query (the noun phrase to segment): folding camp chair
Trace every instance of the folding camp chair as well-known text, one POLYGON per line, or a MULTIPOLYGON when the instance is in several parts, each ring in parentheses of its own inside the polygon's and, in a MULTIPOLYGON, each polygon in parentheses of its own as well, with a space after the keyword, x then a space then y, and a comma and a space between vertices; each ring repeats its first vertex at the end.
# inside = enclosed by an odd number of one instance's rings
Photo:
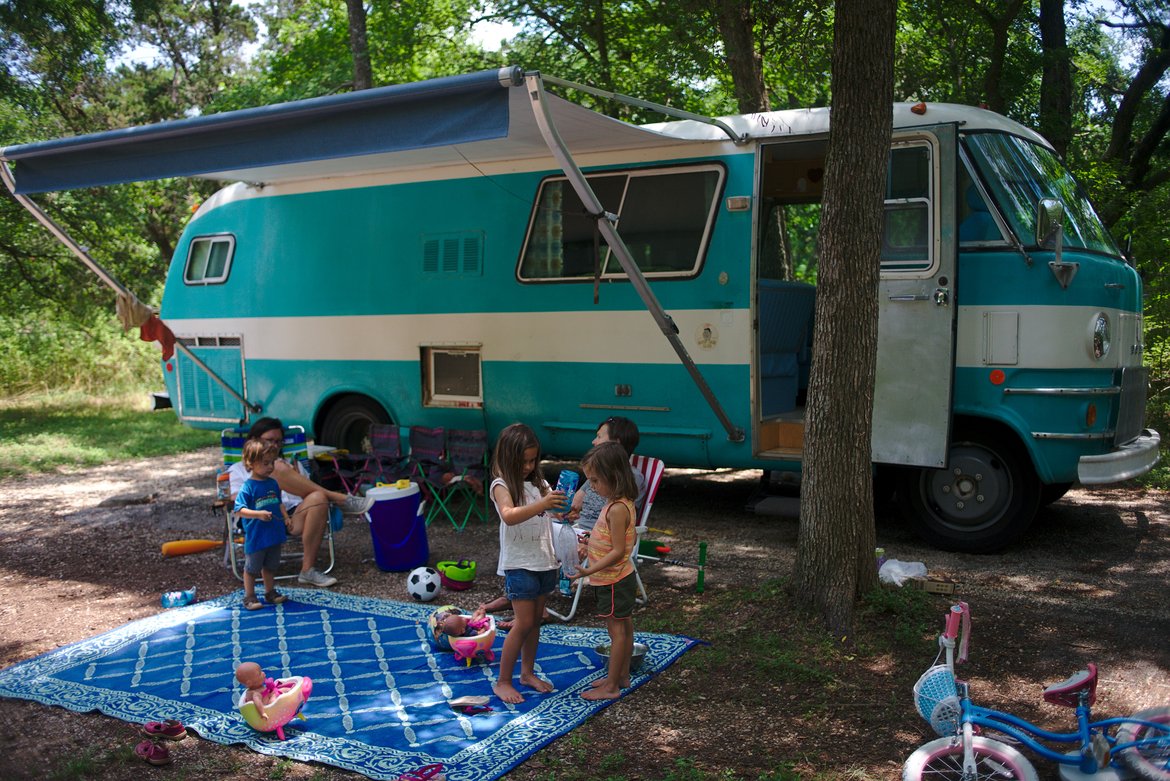
MULTIPOLYGON (((223 503, 224 521, 225 563, 239 580, 243 581, 244 569, 244 534, 241 520, 233 516, 234 501, 231 497, 223 503)), ((306 434, 302 426, 286 427, 281 453, 286 461, 297 466, 305 473, 309 474, 309 453, 306 434)), ((242 460, 242 450, 248 436, 247 429, 228 428, 221 431, 221 444, 225 469, 242 460)), ((303 557, 303 551, 299 544, 299 538, 290 536, 289 541, 297 544, 286 543, 282 548, 281 563, 295 563, 297 567, 293 573, 275 576, 278 581, 297 577, 303 557)), ((321 572, 328 573, 334 568, 336 561, 332 525, 327 522, 322 545, 328 552, 328 566, 321 572)))
POLYGON ((437 511, 438 502, 434 501, 443 482, 443 475, 452 469, 445 459, 446 437, 445 428, 439 427, 410 426, 408 435, 410 448, 409 459, 409 478, 418 483, 425 499, 431 503, 427 512, 426 523, 429 525, 437 511))
POLYGON ((360 484, 373 486, 382 483, 389 484, 406 477, 411 473, 410 459, 403 451, 400 427, 394 424, 371 424, 368 435, 370 451, 367 456, 359 477, 360 484))
MULTIPOLYGON (((636 603, 643 606, 648 600, 648 595, 638 570, 640 543, 647 530, 649 514, 657 493, 664 470, 664 464, 661 459, 637 454, 631 456, 631 468, 643 475, 645 492, 643 505, 635 527, 635 537, 631 560, 634 566, 637 590, 636 603)), ((575 583, 572 603, 568 612, 562 615, 551 608, 546 608, 549 614, 563 621, 570 621, 575 616, 585 585, 586 578, 579 578, 575 583)))
POLYGON ((472 430, 448 429, 446 436, 446 453, 451 479, 441 483, 435 491, 431 517, 441 512, 446 515, 458 532, 463 530, 473 514, 486 522, 488 518, 488 498, 484 486, 488 463, 488 439, 486 429, 472 430), (467 504, 462 516, 458 517, 459 508, 455 506, 462 498, 467 504))

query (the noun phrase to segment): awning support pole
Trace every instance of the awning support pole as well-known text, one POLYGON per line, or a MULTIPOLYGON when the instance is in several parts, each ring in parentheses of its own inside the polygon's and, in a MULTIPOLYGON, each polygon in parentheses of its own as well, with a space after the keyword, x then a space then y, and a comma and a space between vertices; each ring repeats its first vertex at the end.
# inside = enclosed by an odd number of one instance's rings
POLYGON ((679 338, 679 330, 670 315, 664 311, 626 245, 614 226, 617 217, 606 212, 584 175, 576 164, 554 124, 544 93, 543 84, 539 73, 527 73, 525 77, 526 88, 533 107, 536 122, 548 147, 570 182, 585 208, 596 221, 598 227, 649 312, 689 373, 699 390, 727 433, 729 442, 742 442, 745 438, 745 430, 732 422, 679 338))
MULTIPOLYGON (((113 290, 117 295, 137 299, 135 295, 128 290, 95 260, 89 255, 85 248, 80 245, 33 201, 25 195, 17 193, 14 179, 7 160, 0 158, 0 176, 15 199, 105 284, 113 290)), ((251 403, 189 350, 186 345, 176 340, 175 348, 181 352, 229 394, 253 412, 261 412, 262 406, 251 403)))

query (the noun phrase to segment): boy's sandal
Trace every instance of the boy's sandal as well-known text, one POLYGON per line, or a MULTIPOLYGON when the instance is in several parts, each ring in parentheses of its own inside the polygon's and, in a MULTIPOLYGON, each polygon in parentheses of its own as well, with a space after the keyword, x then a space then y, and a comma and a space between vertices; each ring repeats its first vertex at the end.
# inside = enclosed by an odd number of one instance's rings
POLYGON ((445 781, 447 776, 443 773, 444 765, 437 763, 424 766, 416 770, 410 771, 399 776, 397 781, 445 781))
POLYGON ((245 608, 250 611, 258 610, 263 607, 262 603, 257 599, 254 598, 250 599, 245 598, 243 603, 245 608))
POLYGON ((274 591, 265 593, 265 600, 270 604, 275 605, 285 603, 288 599, 287 595, 274 591))
POLYGON ((148 737, 155 738, 163 738, 175 741, 183 740, 187 736, 187 732, 183 725, 177 720, 170 719, 160 722, 156 721, 148 722, 142 726, 141 732, 148 737))
POLYGON ((165 745, 159 744, 149 740, 144 740, 136 745, 135 752, 139 757, 150 764, 157 766, 169 764, 172 760, 168 750, 165 745))

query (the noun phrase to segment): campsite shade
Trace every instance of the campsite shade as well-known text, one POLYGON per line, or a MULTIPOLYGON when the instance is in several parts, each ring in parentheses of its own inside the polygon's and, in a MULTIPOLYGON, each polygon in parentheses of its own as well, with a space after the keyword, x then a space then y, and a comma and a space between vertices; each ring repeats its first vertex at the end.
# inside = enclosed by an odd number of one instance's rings
MULTIPOLYGON (((548 146, 537 128, 520 67, 514 67, 380 88, 4 148, 0 157, 15 163, 16 192, 25 194, 181 176, 266 183, 396 169, 549 157, 548 146)), ((552 96, 548 97, 559 133, 574 153, 661 145, 671 137, 621 122, 552 96)))

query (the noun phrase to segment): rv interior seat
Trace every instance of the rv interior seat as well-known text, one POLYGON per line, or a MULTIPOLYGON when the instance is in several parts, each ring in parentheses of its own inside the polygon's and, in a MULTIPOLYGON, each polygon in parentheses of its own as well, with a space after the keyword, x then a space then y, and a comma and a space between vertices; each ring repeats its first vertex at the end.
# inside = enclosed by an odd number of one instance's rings
POLYGON ((798 394, 803 384, 807 385, 807 370, 810 363, 809 344, 815 304, 815 286, 801 282, 760 279, 758 286, 759 295, 761 412, 766 418, 794 410, 798 394))

